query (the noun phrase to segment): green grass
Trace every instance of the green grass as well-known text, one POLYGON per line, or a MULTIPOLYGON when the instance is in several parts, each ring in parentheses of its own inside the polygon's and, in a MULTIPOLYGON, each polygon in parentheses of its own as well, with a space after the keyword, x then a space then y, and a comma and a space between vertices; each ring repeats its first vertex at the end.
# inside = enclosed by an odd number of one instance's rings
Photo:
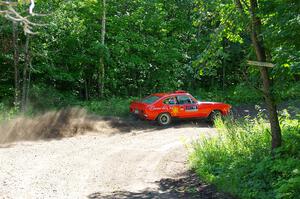
POLYGON ((283 138, 283 146, 276 151, 274 159, 270 153, 271 145, 271 139, 269 127, 266 121, 260 118, 252 120, 248 119, 237 121, 228 120, 223 121, 219 119, 216 124, 218 135, 210 139, 203 137, 193 144, 189 159, 192 167, 202 179, 217 186, 220 190, 228 192, 241 198, 265 199, 272 198, 295 198, 299 196, 300 192, 300 124, 299 120, 293 120, 288 118, 281 118, 281 123, 283 138))

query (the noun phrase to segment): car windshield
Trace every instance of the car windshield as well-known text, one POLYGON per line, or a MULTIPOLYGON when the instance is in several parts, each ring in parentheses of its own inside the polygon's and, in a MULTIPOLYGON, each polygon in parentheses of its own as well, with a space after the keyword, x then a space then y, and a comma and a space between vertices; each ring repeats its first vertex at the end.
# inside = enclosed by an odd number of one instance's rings
POLYGON ((141 100, 141 102, 148 104, 151 104, 160 98, 160 97, 154 95, 150 95, 152 96, 149 96, 141 100))

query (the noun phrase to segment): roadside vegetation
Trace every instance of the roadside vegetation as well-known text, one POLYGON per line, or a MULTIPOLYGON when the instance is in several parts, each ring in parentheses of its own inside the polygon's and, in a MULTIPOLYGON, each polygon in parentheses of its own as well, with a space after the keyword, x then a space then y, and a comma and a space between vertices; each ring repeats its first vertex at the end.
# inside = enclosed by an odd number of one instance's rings
POLYGON ((10 107, 5 106, 3 103, 0 103, 0 122, 5 120, 9 120, 16 116, 18 114, 18 110, 15 109, 10 107))
POLYGON ((270 143, 271 139, 269 125, 261 116, 252 120, 248 118, 236 121, 229 119, 222 120, 220 118, 216 121, 217 135, 210 138, 202 137, 191 146, 190 163, 192 167, 203 180, 215 184, 221 190, 232 194, 240 198, 271 199, 276 198, 293 199, 298 197, 300 193, 300 130, 299 114, 297 119, 290 119, 287 113, 280 119, 284 144, 272 154, 270 152, 271 147, 270 143))
MULTIPOLYGON (((97 100, 95 99, 86 101, 77 99, 67 94, 59 93, 56 89, 50 92, 44 91, 40 91, 32 97, 32 102, 25 114, 29 116, 45 112, 45 111, 58 110, 65 107, 80 107, 85 109, 90 113, 102 116, 127 117, 129 114, 128 108, 131 101, 139 99, 144 96, 134 97, 117 97, 115 96, 97 100), (38 96, 44 96, 42 100, 38 96)), ((188 91, 200 101, 211 101, 224 102, 233 105, 233 107, 238 106, 258 104, 259 105, 263 104, 263 98, 257 90, 249 85, 245 84, 241 84, 226 90, 216 89, 207 89, 201 88, 188 91)), ((300 94, 300 81, 295 84, 288 85, 283 89, 277 89, 276 98, 278 103, 289 101, 299 104, 300 94)), ((0 103, 0 121, 5 118, 8 119, 20 114, 19 110, 9 105, 9 102, 0 103)))

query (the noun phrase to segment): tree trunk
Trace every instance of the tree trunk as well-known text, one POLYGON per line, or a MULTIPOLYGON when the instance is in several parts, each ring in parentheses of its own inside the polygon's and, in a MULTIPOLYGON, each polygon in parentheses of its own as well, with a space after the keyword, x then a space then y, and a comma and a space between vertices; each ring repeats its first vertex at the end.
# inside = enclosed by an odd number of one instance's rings
MULTIPOLYGON (((225 84, 226 78, 225 80, 226 76, 226 61, 225 63, 224 59, 222 59, 222 89, 224 93, 225 89, 225 84)), ((226 43, 227 43, 223 38, 222 45, 223 49, 227 48, 226 47, 226 43)))
POLYGON ((18 43, 18 31, 17 22, 13 21, 13 40, 14 54, 13 56, 14 60, 13 64, 14 68, 14 87, 15 85, 14 106, 17 108, 19 108, 20 102, 20 90, 19 65, 19 60, 18 43))
POLYGON ((85 86, 84 84, 85 88, 85 92, 84 90, 85 96, 85 100, 88 101, 89 99, 88 84, 89 86, 88 82, 88 78, 86 76, 84 82, 85 86))
MULTIPOLYGON (((277 109, 271 92, 270 85, 270 80, 267 68, 265 67, 260 67, 260 70, 261 78, 263 82, 263 88, 264 96, 267 107, 269 114, 269 118, 271 127, 272 139, 272 150, 282 145, 281 144, 282 140, 281 139, 281 131, 278 118, 277 109)), ((265 62, 266 60, 266 54, 265 50, 263 46, 263 39, 259 37, 261 25, 261 21, 260 20, 256 15, 256 11, 258 8, 257 0, 250 0, 251 26, 251 37, 252 43, 254 47, 256 55, 258 61, 265 62)))
POLYGON ((101 83, 100 74, 101 76, 100 71, 100 66, 98 70, 97 69, 96 78, 96 92, 97 90, 96 95, 99 99, 101 95, 100 96, 101 90, 101 83))
POLYGON ((226 70, 225 66, 226 68, 225 64, 223 64, 222 71, 222 88, 224 93, 225 89, 225 82, 226 78, 225 80, 226 76, 226 70))
MULTIPOLYGON (((101 38, 101 43, 103 47, 105 46, 105 42, 106 26, 106 0, 102 0, 102 9, 103 9, 102 13, 102 17, 101 38)), ((105 69, 104 58, 104 54, 103 54, 101 55, 100 56, 100 71, 99 71, 101 75, 100 76, 101 85, 100 90, 100 97, 102 98, 104 94, 105 83, 104 78, 105 80, 105 69)))
POLYGON ((29 82, 29 76, 30 72, 29 71, 30 63, 29 46, 29 42, 30 38, 29 34, 26 34, 25 52, 25 62, 23 72, 23 79, 22 84, 23 82, 22 89, 22 96, 21 107, 21 111, 24 112, 27 110, 27 103, 29 92, 28 94, 29 82))
POLYGON ((104 62, 103 58, 100 58, 100 73, 101 73, 100 77, 101 81, 100 79, 101 82, 100 87, 100 98, 102 98, 104 94, 104 90, 105 82, 104 83, 105 75, 105 69, 104 62))
POLYGON ((30 86, 31 82, 31 59, 29 51, 28 52, 28 75, 27 82, 26 97, 25 101, 26 103, 25 105, 26 109, 29 101, 30 86))

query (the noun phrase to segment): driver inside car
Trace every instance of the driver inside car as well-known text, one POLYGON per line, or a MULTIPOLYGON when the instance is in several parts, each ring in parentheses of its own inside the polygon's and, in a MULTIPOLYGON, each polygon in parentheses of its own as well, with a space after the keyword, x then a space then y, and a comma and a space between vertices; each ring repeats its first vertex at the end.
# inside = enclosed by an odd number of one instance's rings
POLYGON ((169 104, 172 105, 176 104, 176 102, 174 98, 170 98, 169 100, 169 104))

